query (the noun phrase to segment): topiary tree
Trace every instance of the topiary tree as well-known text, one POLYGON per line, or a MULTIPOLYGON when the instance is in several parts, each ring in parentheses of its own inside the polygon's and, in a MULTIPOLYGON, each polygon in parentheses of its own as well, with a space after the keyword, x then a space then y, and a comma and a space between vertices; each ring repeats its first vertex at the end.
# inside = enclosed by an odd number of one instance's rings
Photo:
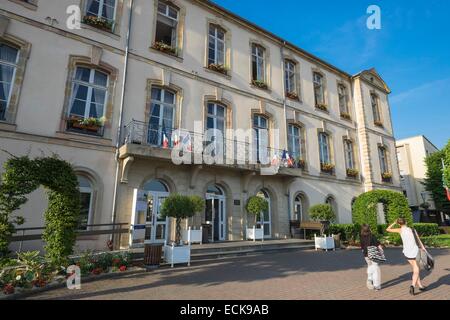
POLYGON ((45 228, 42 239, 46 242, 45 248, 47 258, 55 264, 62 264, 66 262, 68 256, 73 253, 73 248, 76 238, 76 231, 80 209, 80 197, 77 178, 71 165, 67 162, 57 158, 56 156, 31 160, 28 156, 18 157, 12 156, 4 165, 5 170, 2 176, 2 182, 0 186, 0 256, 5 256, 8 252, 8 248, 11 235, 15 232, 15 226, 24 223, 23 217, 13 216, 14 212, 27 202, 27 195, 34 191, 41 185, 46 188, 49 202, 48 208, 44 215, 45 219, 45 228))
POLYGON ((178 194, 172 194, 164 201, 161 207, 161 216, 165 218, 166 217, 170 217, 176 219, 176 236, 175 241, 178 245, 181 241, 181 220, 189 218, 195 215, 195 214, 204 210, 204 200, 197 196, 186 196, 178 194))
POLYGON ((331 205, 327 204, 320 204, 310 207, 309 212, 310 220, 322 222, 321 235, 323 235, 328 227, 329 227, 330 223, 335 221, 336 217, 336 216, 331 205))
POLYGON ((444 150, 433 153, 427 157, 426 156, 425 163, 427 168, 426 175, 423 183, 427 191, 431 193, 433 200, 438 211, 450 211, 450 202, 447 198, 446 192, 443 186, 444 185, 443 176, 444 178, 442 163, 445 157, 445 153, 444 150))
POLYGON ((269 208, 269 204, 267 200, 261 197, 255 196, 251 196, 248 200, 246 207, 247 212, 253 216, 254 220, 255 225, 261 212, 267 211, 269 208))
POLYGON ((353 206, 353 222, 359 225, 366 224, 370 225, 372 232, 378 233, 377 224, 378 226, 377 216, 378 204, 382 202, 386 209, 386 219, 389 225, 401 217, 407 220, 408 225, 412 226, 413 220, 411 211, 406 197, 402 193, 386 190, 373 190, 359 196, 356 200, 353 206))

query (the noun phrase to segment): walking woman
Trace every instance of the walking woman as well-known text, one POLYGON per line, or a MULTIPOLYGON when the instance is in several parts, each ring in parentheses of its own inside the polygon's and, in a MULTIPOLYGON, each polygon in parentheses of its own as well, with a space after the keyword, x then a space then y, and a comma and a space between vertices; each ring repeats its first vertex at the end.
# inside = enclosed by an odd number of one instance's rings
MULTIPOLYGON (((405 257, 411 266, 413 271, 412 281, 412 285, 410 287, 410 294, 415 296, 415 288, 418 284, 419 288, 419 291, 425 291, 426 289, 421 283, 419 266, 416 259, 419 253, 419 248, 416 242, 414 235, 413 230, 406 225, 406 220, 403 218, 399 218, 396 222, 392 224, 388 227, 387 232, 400 234, 402 240, 403 246, 403 253, 405 257), (400 225, 401 229, 395 229, 393 228, 395 224, 400 225)), ((425 248, 419 238, 421 248, 425 250, 425 248)))
POLYGON ((383 249, 380 243, 376 237, 372 233, 369 225, 365 224, 361 228, 361 248, 368 266, 367 271, 368 277, 367 281, 367 285, 368 289, 381 290, 381 273, 380 268, 378 263, 373 261, 368 258, 368 247, 373 246, 378 247, 382 252, 383 249))

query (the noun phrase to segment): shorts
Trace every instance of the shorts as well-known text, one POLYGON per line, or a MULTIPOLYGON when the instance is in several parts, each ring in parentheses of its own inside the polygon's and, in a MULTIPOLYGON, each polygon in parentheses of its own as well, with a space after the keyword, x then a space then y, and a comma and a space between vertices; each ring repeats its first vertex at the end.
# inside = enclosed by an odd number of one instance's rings
POLYGON ((415 258, 410 258, 405 256, 405 258, 409 261, 414 261, 417 259, 415 258))

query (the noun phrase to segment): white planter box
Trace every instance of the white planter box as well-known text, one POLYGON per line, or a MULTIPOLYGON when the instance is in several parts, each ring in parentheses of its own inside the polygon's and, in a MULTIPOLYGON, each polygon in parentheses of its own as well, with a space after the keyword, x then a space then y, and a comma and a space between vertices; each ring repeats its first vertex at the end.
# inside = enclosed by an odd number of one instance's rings
POLYGON ((178 264, 187 263, 189 267, 190 265, 190 259, 191 247, 190 245, 184 246, 173 246, 165 245, 164 248, 164 258, 167 263, 171 264, 172 269, 174 265, 174 264, 178 264))
POLYGON ((187 230, 183 230, 182 233, 182 241, 188 244, 197 243, 202 244, 202 235, 203 231, 201 227, 200 230, 192 230, 189 226, 189 229, 187 230))
POLYGON ((329 237, 323 236, 325 237, 317 237, 315 234, 315 248, 316 250, 321 249, 328 251, 329 250, 335 250, 335 245, 334 238, 333 236, 329 237))
POLYGON ((252 241, 260 240, 264 241, 264 229, 262 228, 258 228, 254 227, 252 228, 247 228, 247 233, 246 231, 247 236, 247 240, 254 240, 252 241))

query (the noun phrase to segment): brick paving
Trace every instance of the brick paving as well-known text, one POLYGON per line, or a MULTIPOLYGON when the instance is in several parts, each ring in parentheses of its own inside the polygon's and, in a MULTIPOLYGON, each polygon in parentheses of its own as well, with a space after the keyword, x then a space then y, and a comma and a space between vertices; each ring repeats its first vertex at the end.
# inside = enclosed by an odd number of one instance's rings
POLYGON ((366 289, 366 265, 359 250, 341 250, 334 252, 301 251, 239 257, 204 263, 195 263, 190 267, 177 267, 173 269, 161 269, 142 274, 129 275, 119 278, 103 280, 84 284, 81 290, 73 291, 64 288, 29 297, 28 299, 105 299, 218 300, 315 300, 319 299, 368 300, 386 299, 391 300, 417 299, 450 300, 450 249, 430 250, 436 260, 436 268, 431 274, 427 274, 423 282, 430 289, 411 298, 408 292, 411 274, 410 268, 399 249, 386 249, 386 255, 389 262, 381 267, 383 289, 377 292, 366 289))

